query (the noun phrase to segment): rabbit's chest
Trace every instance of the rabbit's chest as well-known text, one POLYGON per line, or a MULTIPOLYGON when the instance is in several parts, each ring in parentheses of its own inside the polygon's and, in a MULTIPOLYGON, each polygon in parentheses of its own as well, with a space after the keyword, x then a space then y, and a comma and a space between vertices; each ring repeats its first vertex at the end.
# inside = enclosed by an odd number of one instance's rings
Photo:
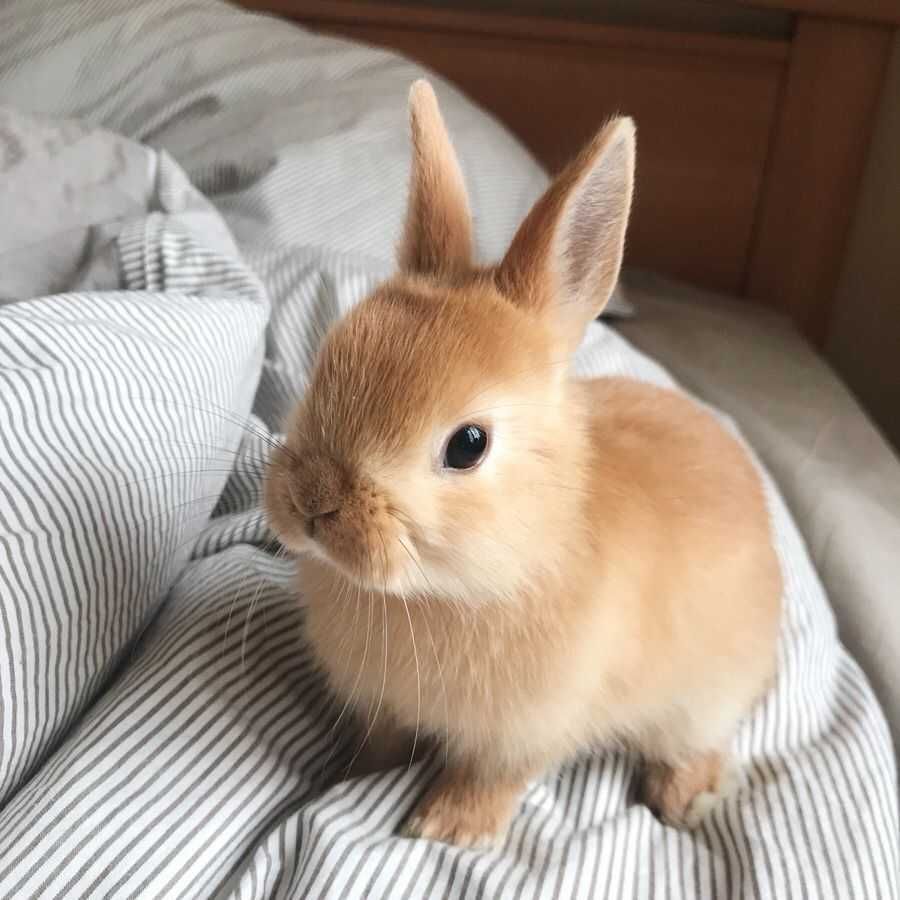
POLYGON ((588 665, 581 648, 522 643, 522 635, 457 612, 437 612, 381 596, 354 600, 339 607, 310 606, 308 625, 311 643, 337 694, 368 717, 377 707, 389 711, 402 723, 448 739, 466 752, 481 754, 514 747, 538 758, 558 756, 560 745, 578 744, 587 737, 590 699, 584 690, 587 680, 579 675, 579 668, 588 665))

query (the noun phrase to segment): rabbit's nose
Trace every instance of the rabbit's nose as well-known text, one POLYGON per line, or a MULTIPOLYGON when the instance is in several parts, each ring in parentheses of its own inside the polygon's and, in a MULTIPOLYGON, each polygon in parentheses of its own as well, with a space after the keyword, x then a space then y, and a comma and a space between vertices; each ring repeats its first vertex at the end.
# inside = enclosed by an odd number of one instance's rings
POLYGON ((290 484, 290 492, 296 514, 303 519, 305 529, 311 537, 327 520, 335 519, 342 506, 346 492, 344 476, 341 469, 333 459, 323 453, 307 456, 294 472, 290 484))

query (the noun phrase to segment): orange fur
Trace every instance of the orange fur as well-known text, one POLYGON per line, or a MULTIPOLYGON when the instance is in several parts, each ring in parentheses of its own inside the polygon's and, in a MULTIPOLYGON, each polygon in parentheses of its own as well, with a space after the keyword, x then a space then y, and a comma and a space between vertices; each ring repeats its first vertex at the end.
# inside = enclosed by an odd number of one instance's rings
POLYGON ((411 94, 414 147, 410 210, 400 257, 403 270, 334 327, 323 344, 310 386, 287 426, 286 449, 275 453, 266 481, 266 504, 283 543, 298 553, 311 644, 340 702, 353 710, 370 744, 436 740, 447 760, 447 770, 411 821, 410 832, 465 844, 499 836, 514 808, 514 797, 527 780, 584 749, 625 742, 668 775, 652 796, 666 818, 687 823, 693 796, 708 793, 710 779, 698 773, 698 760, 723 760, 733 733, 773 674, 782 587, 760 480, 744 449, 705 411, 679 393, 620 378, 579 381, 567 377, 568 360, 587 324, 606 303, 618 273, 631 194, 634 130, 629 121, 611 122, 533 208, 498 267, 475 269, 469 260, 470 228, 462 179, 430 89, 420 82, 411 94), (441 469, 443 441, 458 427, 472 421, 489 430, 492 444, 482 465, 466 473, 441 469))
POLYGON ((472 250, 471 219, 463 177, 432 91, 426 83, 418 82, 412 87, 410 99, 410 120, 414 163, 404 235, 398 252, 400 267, 405 271, 432 274, 446 274, 466 271, 471 265, 472 250))

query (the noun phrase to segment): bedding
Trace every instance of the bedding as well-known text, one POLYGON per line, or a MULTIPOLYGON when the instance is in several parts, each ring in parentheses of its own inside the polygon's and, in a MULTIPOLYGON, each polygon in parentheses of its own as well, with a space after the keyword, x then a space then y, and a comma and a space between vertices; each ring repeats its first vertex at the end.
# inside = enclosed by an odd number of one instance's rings
MULTIPOLYGON (((386 52, 310 34, 274 18, 240 11, 218 0, 129 0, 54 0, 8 0, 0 9, 0 103, 26 104, 29 111, 97 124, 145 144, 166 149, 180 163, 194 184, 213 198, 236 238, 242 243, 292 240, 391 261, 404 210, 409 154, 403 97, 422 70, 386 52)), ((496 259, 547 180, 544 171, 502 127, 446 83, 439 83, 445 119, 460 142, 460 162, 471 189, 478 253, 483 259, 496 259)), ((633 310, 619 291, 608 306, 609 316, 627 316, 633 310)))
MULTIPOLYGON (((40 4, 12 2, 0 17, 0 203, 0 754, 0 897, 335 897, 897 897, 898 849, 896 764, 886 723, 867 679, 839 642, 831 609, 802 537, 770 477, 765 480, 787 587, 778 684, 738 737, 747 783, 695 833, 665 828, 633 800, 634 760, 620 753, 582 759, 532 784, 503 848, 481 853, 396 838, 396 828, 435 772, 433 761, 322 789, 348 749, 332 726, 335 713, 303 648, 302 595, 258 508, 262 467, 284 410, 303 387, 321 332, 389 271, 390 226, 380 195, 338 150, 316 118, 315 93, 361 67, 367 81, 384 79, 383 120, 359 110, 347 118, 383 137, 382 152, 393 154, 411 68, 389 56, 305 35, 265 21, 322 76, 300 93, 312 139, 270 143, 260 158, 249 152, 235 97, 264 80, 254 68, 221 74, 220 130, 191 138, 206 114, 187 87, 113 80, 101 62, 111 41, 130 41, 131 59, 110 54, 108 68, 155 65, 176 29, 189 62, 170 70, 205 84, 217 53, 187 50, 230 24, 246 40, 244 15, 213 3, 143 5, 138 31, 113 3, 65 3, 53 16, 38 16, 40 4), (181 118, 148 134, 136 127, 135 92, 160 90, 147 119, 189 97, 181 118), (73 90, 56 92, 36 76, 58 51, 73 90), (306 185, 330 157, 333 200, 311 202, 306 185), (377 57, 378 79, 362 64, 377 57), (316 158, 320 138, 332 149, 316 158)), ((669 375, 606 325, 596 323, 577 358, 583 374, 625 373, 668 385, 669 375)), ((494 253, 543 181, 523 163, 521 188, 493 193, 483 253, 494 253)), ((479 156, 464 145, 492 129, 458 99, 461 154, 477 170, 479 156)), ((275 122, 280 97, 267 96, 255 114, 275 122)), ((495 160, 516 147, 501 134, 495 160)))
MULTIPOLYGON (((767 485, 786 584, 787 606, 777 688, 739 735, 739 752, 747 767, 747 786, 693 835, 664 827, 632 800, 633 760, 618 753, 579 761, 533 785, 500 853, 473 853, 392 836, 433 772, 433 762, 321 789, 334 742, 330 703, 302 647, 302 600, 258 510, 261 468, 277 421, 303 383, 318 334, 386 273, 363 257, 289 245, 240 254, 213 207, 194 191, 171 158, 68 123, 37 122, 7 109, 3 128, 24 146, 49 148, 42 178, 23 176, 41 158, 32 151, 5 168, 3 187, 68 178, 69 158, 84 140, 101 174, 109 160, 132 158, 130 190, 114 178, 113 202, 126 204, 124 215, 91 231, 75 275, 89 286, 56 295, 14 298, 2 308, 3 644, 0 684, 3 706, 0 896, 354 897, 601 896, 895 896, 897 840, 895 767, 886 726, 864 676, 838 643, 828 603, 797 531, 770 480, 767 485), (130 208, 135 196, 147 197, 144 214, 130 208)), ((668 384, 666 373, 598 323, 578 357, 582 373, 624 373, 668 384)), ((101 177, 86 191, 95 203, 103 190, 101 177)))

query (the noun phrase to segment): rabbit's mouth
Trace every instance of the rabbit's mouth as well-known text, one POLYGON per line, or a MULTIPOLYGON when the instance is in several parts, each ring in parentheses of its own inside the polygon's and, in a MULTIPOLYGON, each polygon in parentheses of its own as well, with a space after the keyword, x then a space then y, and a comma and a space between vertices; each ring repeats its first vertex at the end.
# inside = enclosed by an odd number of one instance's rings
MULTIPOLYGON (((370 496, 367 504, 360 504, 350 499, 337 508, 326 510, 314 516, 295 516, 295 522, 302 523, 302 545, 295 548, 327 564, 352 586, 372 591, 391 593, 420 592, 426 579, 417 553, 405 528, 393 517, 382 514, 370 496)), ((298 535, 300 528, 294 528, 294 534, 298 535)))
POLYGON ((420 585, 411 578, 412 572, 404 566, 402 560, 392 563, 389 556, 387 562, 364 559, 355 554, 349 557, 340 555, 332 550, 323 541, 310 541, 305 548, 306 553, 326 565, 351 587, 378 594, 402 596, 420 592, 420 585))

